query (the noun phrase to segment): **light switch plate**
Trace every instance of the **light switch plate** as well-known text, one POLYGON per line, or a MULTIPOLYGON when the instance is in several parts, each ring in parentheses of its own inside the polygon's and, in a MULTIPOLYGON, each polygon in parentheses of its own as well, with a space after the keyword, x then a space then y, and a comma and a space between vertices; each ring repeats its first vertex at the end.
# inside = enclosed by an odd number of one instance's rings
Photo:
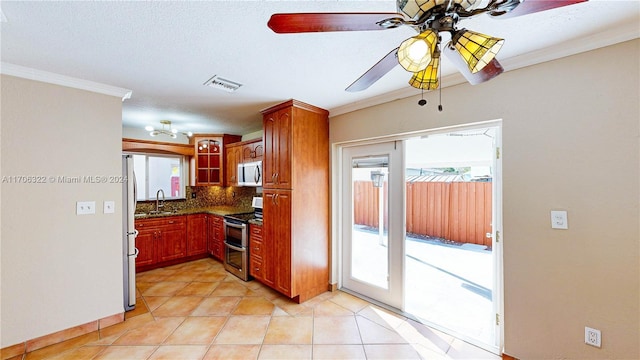
POLYGON ((106 214, 110 214, 115 212, 115 201, 104 201, 103 206, 103 213, 106 214))
POLYGON ((78 201, 76 204, 76 214, 79 215, 95 214, 96 210, 96 208, 95 201, 78 201))
POLYGON ((551 213, 551 228, 554 229, 568 229, 568 224, 567 211, 556 210, 552 210, 551 213))

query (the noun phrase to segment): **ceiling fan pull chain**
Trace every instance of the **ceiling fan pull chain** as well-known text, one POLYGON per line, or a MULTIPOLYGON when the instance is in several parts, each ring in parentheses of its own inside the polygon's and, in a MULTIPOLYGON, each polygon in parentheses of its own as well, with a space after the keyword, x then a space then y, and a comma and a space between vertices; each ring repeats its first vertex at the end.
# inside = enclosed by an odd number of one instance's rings
POLYGON ((441 112, 443 111, 442 100, 442 74, 443 73, 439 72, 439 100, 438 111, 441 112))
POLYGON ((419 105, 422 106, 426 105, 427 104, 427 100, 424 99, 424 88, 421 88, 421 97, 422 97, 418 102, 419 105))

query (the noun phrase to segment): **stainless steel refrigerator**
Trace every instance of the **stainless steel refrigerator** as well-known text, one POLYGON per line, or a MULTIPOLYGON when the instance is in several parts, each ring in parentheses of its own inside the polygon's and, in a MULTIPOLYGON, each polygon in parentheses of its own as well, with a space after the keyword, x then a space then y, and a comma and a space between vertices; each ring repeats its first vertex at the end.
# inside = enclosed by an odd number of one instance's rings
POLYGON ((134 215, 136 207, 136 190, 135 177, 133 169, 133 157, 130 155, 122 155, 122 170, 125 181, 123 181, 123 199, 122 203, 123 225, 123 266, 124 288, 124 307, 125 311, 134 310, 136 302, 136 270, 135 261, 139 250, 135 247, 135 240, 138 232, 135 228, 134 219, 134 215))

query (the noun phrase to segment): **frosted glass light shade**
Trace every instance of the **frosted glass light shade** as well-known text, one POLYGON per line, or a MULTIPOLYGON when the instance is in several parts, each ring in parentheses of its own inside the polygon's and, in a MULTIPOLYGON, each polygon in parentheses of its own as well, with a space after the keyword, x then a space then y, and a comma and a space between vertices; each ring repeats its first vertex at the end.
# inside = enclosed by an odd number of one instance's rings
POLYGON ((417 72, 426 68, 431 60, 434 49, 438 39, 438 34, 434 31, 429 29, 414 37, 412 37, 403 41, 398 50, 398 61, 405 70, 412 72, 417 72))
POLYGON ((491 37, 486 35, 464 29, 461 29, 454 34, 452 41, 456 49, 468 66, 471 73, 475 73, 483 69, 497 54, 504 42, 504 39, 491 37))

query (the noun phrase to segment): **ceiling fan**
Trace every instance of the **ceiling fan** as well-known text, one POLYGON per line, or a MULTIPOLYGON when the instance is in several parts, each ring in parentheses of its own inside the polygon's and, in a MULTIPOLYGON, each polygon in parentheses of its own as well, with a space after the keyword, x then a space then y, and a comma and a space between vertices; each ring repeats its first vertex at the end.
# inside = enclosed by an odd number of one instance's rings
POLYGON ((433 90, 439 87, 439 71, 440 55, 443 51, 447 57, 472 85, 488 81, 503 72, 503 68, 495 57, 505 40, 496 38, 458 27, 458 23, 462 20, 485 13, 495 18, 510 18, 582 2, 588 0, 396 0, 398 13, 286 13, 272 14, 267 26, 277 33, 291 33, 380 30, 396 28, 400 26, 410 26, 417 31, 418 35, 405 40, 396 48, 392 50, 354 82, 345 91, 354 92, 365 90, 399 64, 407 71, 413 73, 409 83, 413 87, 424 90, 433 90), (450 33, 450 41, 441 47, 442 33, 450 33))

